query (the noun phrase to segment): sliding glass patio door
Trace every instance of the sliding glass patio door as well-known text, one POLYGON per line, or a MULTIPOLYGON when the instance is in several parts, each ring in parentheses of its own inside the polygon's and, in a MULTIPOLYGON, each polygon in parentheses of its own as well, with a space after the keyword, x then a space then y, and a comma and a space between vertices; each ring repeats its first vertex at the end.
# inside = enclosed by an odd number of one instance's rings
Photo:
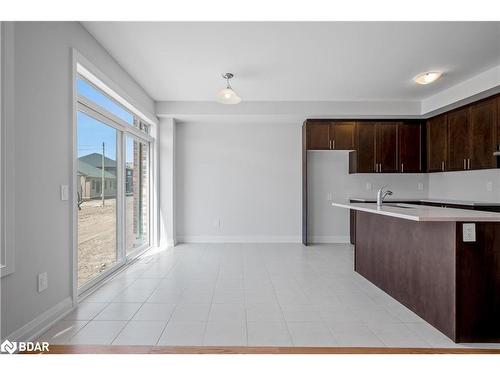
POLYGON ((104 122, 83 112, 79 111, 77 115, 77 151, 78 155, 77 168, 78 226, 78 289, 90 283, 99 276, 113 269, 121 260, 118 251, 118 227, 119 203, 117 198, 118 184, 118 157, 119 132, 104 122))
POLYGON ((77 289, 79 294, 87 290, 130 260, 149 248, 151 244, 151 146, 153 139, 149 133, 149 125, 81 76, 76 76, 77 103, 76 124, 76 182, 77 206, 76 211, 77 289))

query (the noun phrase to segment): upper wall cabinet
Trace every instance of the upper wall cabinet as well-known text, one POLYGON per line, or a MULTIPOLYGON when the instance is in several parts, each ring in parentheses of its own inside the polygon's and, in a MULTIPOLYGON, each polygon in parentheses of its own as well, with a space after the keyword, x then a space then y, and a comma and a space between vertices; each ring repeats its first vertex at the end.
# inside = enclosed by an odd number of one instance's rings
POLYGON ((499 124, 499 115, 500 97, 495 97, 480 101, 432 118, 427 121, 427 154, 428 172, 472 170, 493 168, 497 167, 497 160, 493 153, 500 143, 499 124))
POLYGON ((354 150, 354 142, 355 122, 345 122, 311 121, 307 121, 307 150, 354 150))
POLYGON ((330 138, 330 124, 325 122, 306 122, 307 142, 307 150, 329 150, 331 145, 330 138))
POLYGON ((378 173, 393 173, 398 172, 398 123, 391 122, 376 123, 376 141, 375 145, 376 151, 376 162, 378 166, 378 173))
POLYGON ((404 173, 417 173, 422 172, 422 127, 420 123, 403 122, 398 124, 398 139, 399 161, 399 172, 404 173))
POLYGON ((448 114, 448 165, 446 169, 450 171, 468 170, 470 151, 471 141, 470 143, 471 136, 469 120, 469 112, 468 108, 465 108, 453 111, 448 114))
POLYGON ((427 122, 427 126, 426 130, 427 136, 427 160, 428 172, 441 172, 446 170, 447 164, 448 128, 446 115, 442 115, 429 119, 427 122))
POLYGON ((358 122, 356 128, 356 152, 350 154, 351 161, 350 162, 350 173, 374 173, 378 172, 378 165, 376 159, 376 122, 358 122))
POLYGON ((421 132, 419 124, 402 123, 394 121, 380 122, 361 121, 357 123, 356 132, 356 151, 350 155, 350 173, 377 173, 416 172, 420 171, 421 165, 420 149, 421 143, 420 136, 421 132))
POLYGON ((497 147, 497 104, 500 100, 494 99, 489 99, 475 104, 470 107, 470 146, 469 169, 484 169, 496 167, 496 158, 493 154, 497 147))

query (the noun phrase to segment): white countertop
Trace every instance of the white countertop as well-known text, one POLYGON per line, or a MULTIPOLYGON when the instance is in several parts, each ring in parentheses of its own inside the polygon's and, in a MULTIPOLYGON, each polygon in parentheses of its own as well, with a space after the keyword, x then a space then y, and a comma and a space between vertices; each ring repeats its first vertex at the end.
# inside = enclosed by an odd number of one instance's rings
POLYGON ((387 202, 380 208, 374 203, 345 203, 333 202, 332 206, 356 210, 409 220, 418 221, 463 222, 500 222, 500 213, 462 209, 447 208, 406 204, 398 204, 387 202))
MULTIPOLYGON (((397 198, 392 197, 384 199, 386 202, 397 201, 419 202, 428 203, 449 204, 465 206, 500 206, 500 202, 490 202, 471 200, 459 200, 436 198, 397 198)), ((362 202, 375 202, 377 197, 351 197, 350 200, 362 202)))

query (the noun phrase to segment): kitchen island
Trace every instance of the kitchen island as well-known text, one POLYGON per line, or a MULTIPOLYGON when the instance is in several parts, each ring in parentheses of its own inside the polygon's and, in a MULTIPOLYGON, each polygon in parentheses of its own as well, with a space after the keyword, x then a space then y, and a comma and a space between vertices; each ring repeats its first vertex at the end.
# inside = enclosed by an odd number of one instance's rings
POLYGON ((396 299, 456 342, 500 342, 500 213, 405 204, 386 203, 380 208, 371 203, 332 203, 333 206, 357 211, 356 212, 355 271, 396 299))

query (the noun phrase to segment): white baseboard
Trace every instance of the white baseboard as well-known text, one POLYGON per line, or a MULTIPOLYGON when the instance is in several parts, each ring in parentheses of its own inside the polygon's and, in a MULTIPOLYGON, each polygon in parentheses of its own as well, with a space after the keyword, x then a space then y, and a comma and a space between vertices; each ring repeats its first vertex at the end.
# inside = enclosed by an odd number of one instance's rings
POLYGON ((301 243, 301 236, 178 236, 177 238, 178 242, 183 243, 301 243))
POLYGON ((42 334, 61 318, 70 312, 73 308, 73 302, 71 297, 68 297, 63 300, 34 319, 9 335, 7 338, 10 341, 14 341, 18 342, 23 341, 32 341, 42 334))
POLYGON ((320 244, 346 244, 350 243, 350 237, 348 236, 310 236, 309 238, 309 242, 315 244, 313 243, 320 244))

